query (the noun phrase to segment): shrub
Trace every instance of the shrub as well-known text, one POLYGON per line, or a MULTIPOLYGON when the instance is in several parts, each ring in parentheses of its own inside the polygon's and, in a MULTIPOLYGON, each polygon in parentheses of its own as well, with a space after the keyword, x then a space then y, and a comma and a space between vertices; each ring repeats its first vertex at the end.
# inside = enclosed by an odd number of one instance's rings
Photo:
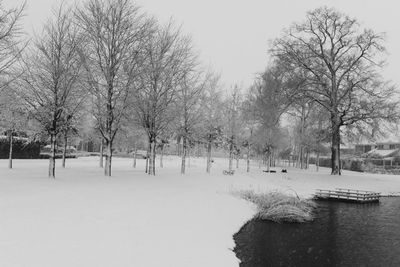
MULTIPOLYGON (((364 171, 363 160, 358 158, 343 158, 341 159, 342 169, 344 170, 348 170, 352 171, 363 172, 364 171)), ((322 158, 322 156, 319 160, 319 165, 320 167, 324 167, 331 168, 331 159, 329 158, 322 158)), ((309 164, 316 164, 316 158, 311 157, 309 162, 311 163, 309 164)))
POLYGON ((299 223, 311 221, 313 220, 313 211, 317 204, 311 200, 305 199, 301 199, 297 196, 290 195, 279 192, 256 193, 251 190, 244 190, 233 193, 236 195, 255 204, 256 204, 258 210, 255 217, 260 219, 273 221, 278 223, 285 222, 297 222, 299 223))
MULTIPOLYGON (((41 144, 38 142, 28 142, 21 140, 19 140, 15 138, 13 142, 13 158, 16 159, 35 159, 39 158, 41 144)), ((0 138, 0 159, 7 159, 9 156, 9 140, 4 138, 0 138)))

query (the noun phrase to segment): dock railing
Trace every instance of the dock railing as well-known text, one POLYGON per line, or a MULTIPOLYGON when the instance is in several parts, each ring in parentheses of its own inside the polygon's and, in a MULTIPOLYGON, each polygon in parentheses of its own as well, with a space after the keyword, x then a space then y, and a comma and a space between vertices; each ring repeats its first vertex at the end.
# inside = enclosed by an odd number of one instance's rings
POLYGON ((327 190, 317 189, 315 196, 318 199, 331 199, 344 200, 358 202, 378 202, 380 197, 380 193, 374 192, 373 191, 359 190, 349 189, 337 188, 333 190, 327 190))

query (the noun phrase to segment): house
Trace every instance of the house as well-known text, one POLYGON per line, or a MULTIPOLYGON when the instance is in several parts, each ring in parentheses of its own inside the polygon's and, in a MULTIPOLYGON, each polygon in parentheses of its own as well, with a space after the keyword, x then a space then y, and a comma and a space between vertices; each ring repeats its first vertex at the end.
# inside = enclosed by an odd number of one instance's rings
POLYGON ((380 143, 377 143, 376 148, 379 150, 389 150, 400 149, 400 143, 398 142, 384 142, 380 143))
POLYGON ((392 157, 399 157, 400 155, 400 143, 398 142, 380 142, 375 145, 371 145, 371 147, 374 146, 376 147, 362 154, 362 156, 370 158, 380 158, 382 159, 392 157))
POLYGON ((358 144, 356 145, 355 146, 355 154, 360 155, 364 154, 368 152, 377 148, 378 147, 374 144, 358 144))

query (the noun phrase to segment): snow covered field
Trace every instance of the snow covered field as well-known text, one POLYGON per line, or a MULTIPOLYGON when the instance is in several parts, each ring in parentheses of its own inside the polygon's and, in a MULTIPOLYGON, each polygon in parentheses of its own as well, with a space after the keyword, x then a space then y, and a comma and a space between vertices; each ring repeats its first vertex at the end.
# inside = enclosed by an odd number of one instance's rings
POLYGON ((0 266, 52 266, 175 266, 238 266, 239 262, 231 250, 234 246, 232 236, 255 212, 251 204, 232 196, 230 192, 241 189, 294 191, 301 196, 309 197, 317 189, 332 189, 338 187, 379 191, 383 193, 400 192, 400 177, 396 176, 355 173, 347 171, 340 177, 331 177, 327 168, 318 172, 288 168, 288 173, 264 173, 255 165, 248 175, 245 171, 245 163, 241 162, 240 167, 233 176, 222 175, 222 170, 228 168, 227 160, 217 158, 208 176, 205 171, 205 158, 191 159, 191 166, 184 177, 179 174, 179 159, 174 157, 164 158, 164 168, 158 168, 155 178, 144 173, 144 160, 138 160, 137 169, 132 168, 131 159, 113 158, 113 178, 104 177, 97 158, 82 158, 68 160, 66 170, 57 165, 56 180, 46 178, 48 160, 15 160, 13 170, 7 170, 7 160, 0 160, 0 266))

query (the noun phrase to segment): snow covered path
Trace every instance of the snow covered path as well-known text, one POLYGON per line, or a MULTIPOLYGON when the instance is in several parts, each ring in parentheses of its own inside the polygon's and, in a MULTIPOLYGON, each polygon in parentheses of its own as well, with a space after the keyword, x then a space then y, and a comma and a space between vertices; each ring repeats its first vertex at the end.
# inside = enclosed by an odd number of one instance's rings
POLYGON ((47 178, 47 160, 15 160, 13 170, 7 170, 7 161, 0 159, 0 266, 38 266, 42 267, 65 266, 183 266, 238 266, 238 261, 231 250, 234 246, 232 236, 255 212, 249 203, 231 196, 230 191, 240 189, 296 191, 299 195, 308 196, 317 188, 326 189, 341 187, 380 191, 385 192, 400 191, 400 176, 368 175, 358 173, 346 172, 340 177, 332 177, 326 169, 319 173, 290 169, 288 174, 267 174, 254 166, 250 174, 245 173, 244 162, 234 176, 223 176, 222 171, 228 162, 217 158, 210 176, 205 173, 204 159, 192 159, 192 167, 188 169, 188 176, 179 175, 179 161, 176 157, 164 158, 164 169, 158 168, 157 176, 153 177, 144 174, 144 160, 139 160, 136 170, 131 167, 131 160, 115 158, 113 162, 113 178, 103 177, 96 158, 83 158, 68 160, 66 170, 57 166, 55 181, 47 178))

